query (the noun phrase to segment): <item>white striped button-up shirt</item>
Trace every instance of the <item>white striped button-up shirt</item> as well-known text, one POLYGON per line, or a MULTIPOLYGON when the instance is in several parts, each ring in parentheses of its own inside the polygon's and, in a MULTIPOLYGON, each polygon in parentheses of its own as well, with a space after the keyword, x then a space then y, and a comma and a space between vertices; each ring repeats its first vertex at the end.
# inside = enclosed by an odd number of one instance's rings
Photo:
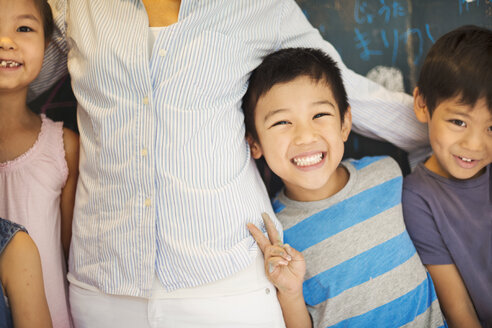
POLYGON ((280 48, 300 46, 322 48, 340 63, 353 112, 355 130, 368 136, 388 140, 408 150, 426 143, 426 130, 413 119, 410 96, 390 92, 345 68, 335 49, 309 24, 294 0, 182 0, 178 22, 165 28, 157 35, 151 54, 147 44, 149 29, 145 8, 140 0, 50 0, 59 30, 47 52, 44 70, 32 87, 32 95, 38 93, 65 70, 66 56, 73 89, 78 101, 78 120, 81 142, 80 175, 77 189, 69 270, 77 281, 93 286, 106 293, 148 297, 155 274, 167 291, 204 284, 222 279, 244 268, 254 260, 256 246, 246 227, 247 221, 260 225, 263 210, 273 215, 265 189, 252 161, 245 140, 241 99, 246 90, 248 76, 265 55, 280 48))

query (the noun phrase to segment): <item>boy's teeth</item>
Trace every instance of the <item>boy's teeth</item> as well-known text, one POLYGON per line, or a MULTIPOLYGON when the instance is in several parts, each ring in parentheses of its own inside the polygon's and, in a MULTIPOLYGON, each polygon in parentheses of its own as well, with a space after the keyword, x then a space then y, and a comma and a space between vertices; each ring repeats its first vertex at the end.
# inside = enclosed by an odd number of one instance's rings
POLYGON ((322 153, 319 153, 314 155, 305 157, 294 158, 293 161, 297 166, 306 166, 313 165, 319 163, 322 159, 322 153))
POLYGON ((473 159, 463 158, 465 157, 460 157, 461 159, 462 160, 466 162, 471 162, 472 160, 473 159))
POLYGON ((0 63, 0 67, 7 68, 7 67, 10 68, 19 66, 20 64, 16 62, 12 61, 8 60, 10 61, 2 60, 0 63))

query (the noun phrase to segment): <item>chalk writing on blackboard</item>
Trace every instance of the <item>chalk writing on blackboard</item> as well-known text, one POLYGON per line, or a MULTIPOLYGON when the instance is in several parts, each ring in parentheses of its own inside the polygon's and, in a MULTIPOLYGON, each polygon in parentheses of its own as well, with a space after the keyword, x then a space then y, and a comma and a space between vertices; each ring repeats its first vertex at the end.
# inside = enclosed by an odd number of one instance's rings
POLYGON ((440 36, 462 25, 472 24, 492 28, 492 0, 333 0, 297 0, 307 17, 314 26, 318 28, 325 39, 332 43, 339 52, 346 65, 358 73, 365 75, 375 67, 382 66, 400 70, 404 78, 406 91, 411 91, 415 85, 419 69, 428 50, 440 36))
MULTIPOLYGON (((420 28, 412 27, 402 30, 395 28, 391 28, 390 24, 392 19, 398 19, 408 15, 408 10, 398 1, 393 1, 390 3, 384 0, 379 0, 379 7, 369 7, 367 1, 355 0, 354 19, 358 25, 365 24, 372 24, 377 20, 381 20, 382 26, 379 30, 379 34, 383 47, 390 50, 392 54, 391 61, 391 65, 395 65, 398 54, 399 47, 405 45, 412 37, 418 45, 414 47, 413 64, 418 65, 423 55, 423 47, 424 37, 426 37, 433 43, 435 42, 430 30, 429 24, 424 24, 424 34, 420 28)), ((356 48, 361 50, 360 58, 365 61, 369 61, 372 56, 383 55, 383 50, 379 49, 371 49, 370 46, 371 41, 368 37, 368 32, 361 32, 360 27, 354 27, 356 48)))

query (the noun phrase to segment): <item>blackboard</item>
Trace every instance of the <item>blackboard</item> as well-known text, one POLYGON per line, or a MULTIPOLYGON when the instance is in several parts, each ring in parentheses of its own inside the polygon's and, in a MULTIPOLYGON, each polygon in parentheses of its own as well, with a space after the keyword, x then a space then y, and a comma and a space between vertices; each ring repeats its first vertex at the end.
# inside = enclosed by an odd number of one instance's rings
POLYGON ((358 73, 369 77, 392 89, 410 93, 415 86, 421 65, 430 47, 440 36, 453 29, 463 25, 472 24, 492 28, 492 0, 328 0, 296 0, 312 25, 318 28, 323 37, 335 46, 347 66, 358 73))

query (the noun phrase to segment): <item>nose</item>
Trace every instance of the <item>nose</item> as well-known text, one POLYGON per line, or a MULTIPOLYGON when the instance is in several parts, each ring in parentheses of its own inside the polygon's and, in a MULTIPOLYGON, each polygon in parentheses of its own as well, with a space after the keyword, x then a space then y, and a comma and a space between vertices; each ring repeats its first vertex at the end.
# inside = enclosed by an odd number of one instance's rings
POLYGON ((463 137, 461 141, 461 146, 465 149, 469 150, 470 151, 478 152, 483 150, 485 141, 487 136, 483 135, 481 131, 477 129, 470 129, 467 132, 463 137))
POLYGON ((8 36, 0 36, 0 49, 5 50, 15 50, 16 48, 16 46, 13 40, 8 36))
POLYGON ((318 138, 318 134, 315 128, 313 127, 309 124, 297 124, 295 131, 295 143, 298 145, 309 144, 315 142, 318 138))

